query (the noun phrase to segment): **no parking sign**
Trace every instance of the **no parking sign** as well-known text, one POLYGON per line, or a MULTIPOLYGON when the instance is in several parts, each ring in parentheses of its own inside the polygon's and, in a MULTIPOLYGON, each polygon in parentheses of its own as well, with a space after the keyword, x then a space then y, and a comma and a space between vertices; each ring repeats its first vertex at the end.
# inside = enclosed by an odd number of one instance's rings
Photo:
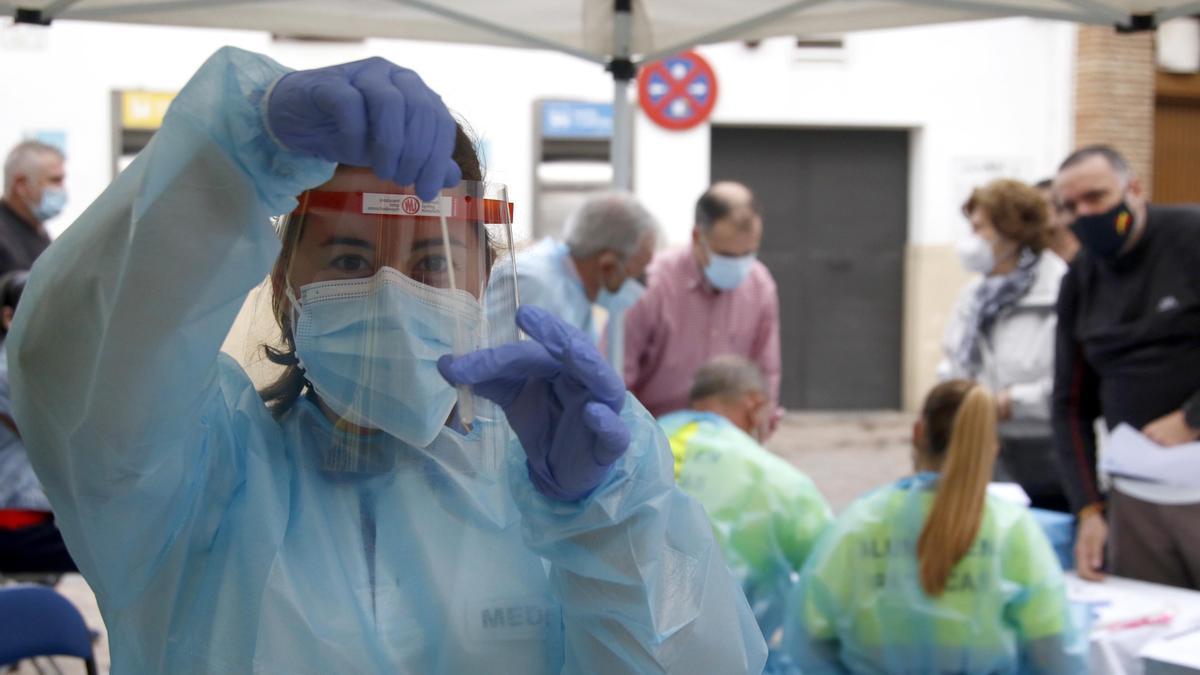
POLYGON ((711 65, 694 51, 687 51, 644 66, 638 77, 639 104, 650 119, 662 127, 673 130, 685 130, 699 125, 709 117, 715 105, 717 94, 717 80, 711 65))

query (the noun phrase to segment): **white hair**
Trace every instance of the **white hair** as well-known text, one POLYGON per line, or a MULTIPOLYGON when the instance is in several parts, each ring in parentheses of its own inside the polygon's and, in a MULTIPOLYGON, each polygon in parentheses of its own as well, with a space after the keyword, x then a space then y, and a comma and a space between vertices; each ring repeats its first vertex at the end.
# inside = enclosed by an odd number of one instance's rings
POLYGON ((696 371, 689 395, 689 402, 694 403, 712 397, 717 397, 728 400, 737 398, 750 393, 767 393, 766 380, 758 366, 743 356, 731 354, 725 354, 714 358, 696 371))
POLYGON ((9 153, 5 161, 3 170, 4 178, 4 194, 10 193, 14 183, 18 177, 31 175, 40 168, 38 162, 48 155, 54 155, 60 160, 65 159, 62 151, 55 146, 33 140, 27 140, 16 145, 9 153))
POLYGON ((644 237, 656 234, 658 226, 654 218, 644 206, 629 193, 621 192, 606 192, 590 198, 570 214, 564 228, 564 238, 572 256, 579 258, 587 258, 606 251, 614 251, 624 259, 633 255, 644 237))

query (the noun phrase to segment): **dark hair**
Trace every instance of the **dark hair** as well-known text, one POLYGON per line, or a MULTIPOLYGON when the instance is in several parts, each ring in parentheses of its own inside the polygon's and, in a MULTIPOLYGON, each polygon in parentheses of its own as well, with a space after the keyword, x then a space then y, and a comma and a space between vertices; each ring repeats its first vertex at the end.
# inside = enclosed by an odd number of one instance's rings
POLYGON ((0 306, 9 307, 15 310, 24 291, 29 274, 29 270, 13 270, 0 276, 0 306))
POLYGON ((1049 213, 1045 199, 1036 189, 1016 180, 998 179, 980 188, 975 189, 963 207, 963 211, 968 217, 977 210, 982 210, 999 233, 1038 254, 1048 246, 1052 233, 1050 227, 1049 213))
POLYGON ((1034 187, 1040 190, 1045 190, 1053 188, 1053 178, 1044 178, 1035 183, 1034 187))
MULTIPOLYGON (((697 201, 695 211, 695 225, 705 232, 709 232, 717 222, 729 216, 740 204, 733 203, 718 194, 716 187, 719 183, 713 183, 700 197, 697 201)), ((748 206, 751 215, 759 215, 758 204, 752 196, 748 206)))
POLYGON ((1072 153, 1059 166, 1059 172, 1097 156, 1104 158, 1113 169, 1124 178, 1129 178, 1132 172, 1126 159, 1115 149, 1109 145, 1095 144, 1078 149, 1072 153))
MULTIPOLYGON (((281 416, 291 408, 309 385, 296 355, 288 301, 284 291, 286 284, 285 278, 293 254, 303 232, 302 221, 293 222, 285 215, 281 227, 282 248, 272 271, 273 292, 272 297, 272 310, 281 332, 282 347, 263 345, 264 356, 272 363, 284 367, 283 373, 273 382, 259 390, 259 394, 275 417, 281 416)), ((452 157, 462 171, 464 180, 483 181, 483 168, 474 142, 461 121, 457 128, 455 146, 452 157)), ((494 254, 489 246, 489 265, 494 254)))
POLYGON ((935 460, 942 460, 949 446, 956 414, 967 393, 974 385, 972 381, 958 379, 942 382, 933 388, 927 395, 921 410, 921 418, 924 424, 927 447, 923 449, 935 460))
MULTIPOLYGON (((0 276, 0 305, 11 308, 15 311, 25 288, 29 274, 28 270, 14 270, 0 276)), ((0 324, 0 336, 7 336, 7 331, 0 324)))

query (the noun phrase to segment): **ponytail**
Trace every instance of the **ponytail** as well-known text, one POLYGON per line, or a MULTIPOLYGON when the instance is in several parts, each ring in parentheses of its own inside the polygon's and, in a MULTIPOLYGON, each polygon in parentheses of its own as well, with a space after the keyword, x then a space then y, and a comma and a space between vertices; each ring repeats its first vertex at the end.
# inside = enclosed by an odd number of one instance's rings
MULTIPOLYGON (((944 592, 953 568, 967 555, 981 527, 987 487, 991 477, 998 447, 995 399, 984 386, 974 385, 966 389, 953 416, 952 430, 946 443, 941 475, 934 500, 917 545, 920 579, 926 594, 936 597, 944 592)), ((931 405, 926 403, 927 425, 933 426, 928 418, 931 405)), ((930 404, 937 397, 939 392, 936 388, 930 396, 930 404)), ((958 390, 964 389, 960 383, 958 390)))

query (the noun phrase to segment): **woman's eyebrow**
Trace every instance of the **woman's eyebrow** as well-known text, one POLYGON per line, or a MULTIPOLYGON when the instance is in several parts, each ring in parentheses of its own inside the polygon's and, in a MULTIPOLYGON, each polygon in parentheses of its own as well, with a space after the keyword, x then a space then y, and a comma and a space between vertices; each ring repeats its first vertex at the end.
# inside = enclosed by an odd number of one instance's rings
POLYGON ((337 245, 344 245, 364 248, 374 250, 374 245, 367 240, 350 237, 330 236, 320 243, 320 247, 329 247, 337 245))
MULTIPOLYGON (((439 247, 443 245, 443 239, 440 237, 431 237, 431 238, 415 241, 411 244, 410 251, 414 251, 425 248, 439 247)), ((463 248, 466 248, 466 244, 461 239, 451 238, 450 241, 451 246, 463 248)))

